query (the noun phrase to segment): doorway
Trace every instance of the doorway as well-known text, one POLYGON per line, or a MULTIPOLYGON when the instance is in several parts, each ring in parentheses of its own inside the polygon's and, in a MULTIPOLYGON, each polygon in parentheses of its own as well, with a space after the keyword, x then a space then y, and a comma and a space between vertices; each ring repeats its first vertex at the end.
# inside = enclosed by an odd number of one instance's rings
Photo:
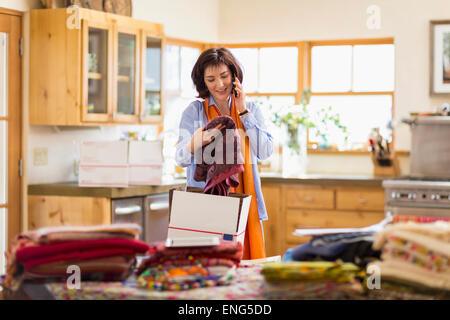
POLYGON ((21 89, 21 37, 22 13, 6 9, 0 9, 0 275, 5 272, 5 264, 4 253, 10 244, 12 239, 21 232, 21 206, 22 196, 21 192, 22 152, 21 142, 22 138, 22 112, 21 89))

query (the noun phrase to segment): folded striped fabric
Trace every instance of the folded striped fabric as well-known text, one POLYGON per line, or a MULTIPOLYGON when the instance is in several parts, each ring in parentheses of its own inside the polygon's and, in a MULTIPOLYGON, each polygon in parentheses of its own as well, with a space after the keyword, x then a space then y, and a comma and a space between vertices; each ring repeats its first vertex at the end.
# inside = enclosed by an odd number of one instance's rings
POLYGON ((374 235, 376 239, 373 246, 376 249, 382 250, 381 261, 374 262, 368 265, 368 268, 378 268, 382 279, 400 283, 407 283, 420 289, 424 287, 437 290, 450 291, 450 222, 438 221, 430 223, 419 223, 410 221, 405 223, 398 223, 388 226, 382 231, 374 235))

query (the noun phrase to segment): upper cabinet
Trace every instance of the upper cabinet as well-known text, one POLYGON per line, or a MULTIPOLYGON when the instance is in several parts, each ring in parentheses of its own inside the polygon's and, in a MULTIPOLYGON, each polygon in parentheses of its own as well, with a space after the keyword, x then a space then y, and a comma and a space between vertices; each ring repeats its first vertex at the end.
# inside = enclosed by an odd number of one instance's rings
POLYGON ((79 9, 75 12, 64 9, 31 10, 30 21, 30 125, 94 125, 119 124, 162 123, 164 99, 162 87, 162 64, 164 36, 162 25, 138 20, 132 18, 86 9, 79 9))

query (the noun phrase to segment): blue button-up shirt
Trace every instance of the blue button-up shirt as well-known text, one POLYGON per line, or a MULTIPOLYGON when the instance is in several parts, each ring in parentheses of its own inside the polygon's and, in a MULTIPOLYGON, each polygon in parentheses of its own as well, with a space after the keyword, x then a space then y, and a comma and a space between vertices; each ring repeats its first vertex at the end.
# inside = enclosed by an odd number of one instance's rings
MULTIPOLYGON (((253 173, 259 216, 260 220, 267 220, 268 218, 261 187, 261 183, 257 165, 257 159, 263 160, 268 158, 273 153, 273 138, 267 130, 264 122, 264 118, 261 111, 254 102, 247 102, 246 106, 250 113, 241 119, 246 131, 246 133, 249 138, 251 151, 253 173)), ((195 100, 188 105, 182 115, 179 127, 180 131, 175 158, 178 165, 182 167, 187 167, 187 181, 186 186, 205 188, 205 181, 194 181, 194 175, 196 164, 194 160, 194 155, 187 148, 195 131, 208 123, 207 117, 201 100, 195 100)), ((210 95, 209 105, 215 104, 213 97, 210 95)), ((229 108, 231 105, 231 99, 229 99, 229 108)))

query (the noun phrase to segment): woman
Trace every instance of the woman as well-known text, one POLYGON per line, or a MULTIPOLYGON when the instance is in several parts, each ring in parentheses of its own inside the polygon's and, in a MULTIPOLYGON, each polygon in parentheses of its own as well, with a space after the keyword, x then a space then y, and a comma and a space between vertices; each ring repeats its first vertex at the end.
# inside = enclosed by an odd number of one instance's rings
POLYGON ((243 259, 257 259, 265 257, 264 239, 261 220, 267 220, 267 214, 262 193, 256 158, 262 160, 267 159, 273 152, 273 138, 266 130, 262 113, 255 103, 247 102, 244 90, 242 86, 243 74, 238 62, 227 48, 213 48, 205 51, 201 54, 193 68, 191 77, 202 101, 197 100, 190 103, 182 115, 180 126, 180 134, 177 145, 176 160, 179 166, 187 168, 187 186, 204 188, 205 182, 195 181, 193 177, 196 165, 194 155, 200 148, 210 143, 218 134, 223 127, 219 125, 212 130, 204 131, 205 125, 214 118, 220 116, 231 116, 239 129, 247 134, 241 136, 241 148, 244 153, 244 171, 239 174, 239 186, 229 191, 252 195, 245 237, 243 259))

